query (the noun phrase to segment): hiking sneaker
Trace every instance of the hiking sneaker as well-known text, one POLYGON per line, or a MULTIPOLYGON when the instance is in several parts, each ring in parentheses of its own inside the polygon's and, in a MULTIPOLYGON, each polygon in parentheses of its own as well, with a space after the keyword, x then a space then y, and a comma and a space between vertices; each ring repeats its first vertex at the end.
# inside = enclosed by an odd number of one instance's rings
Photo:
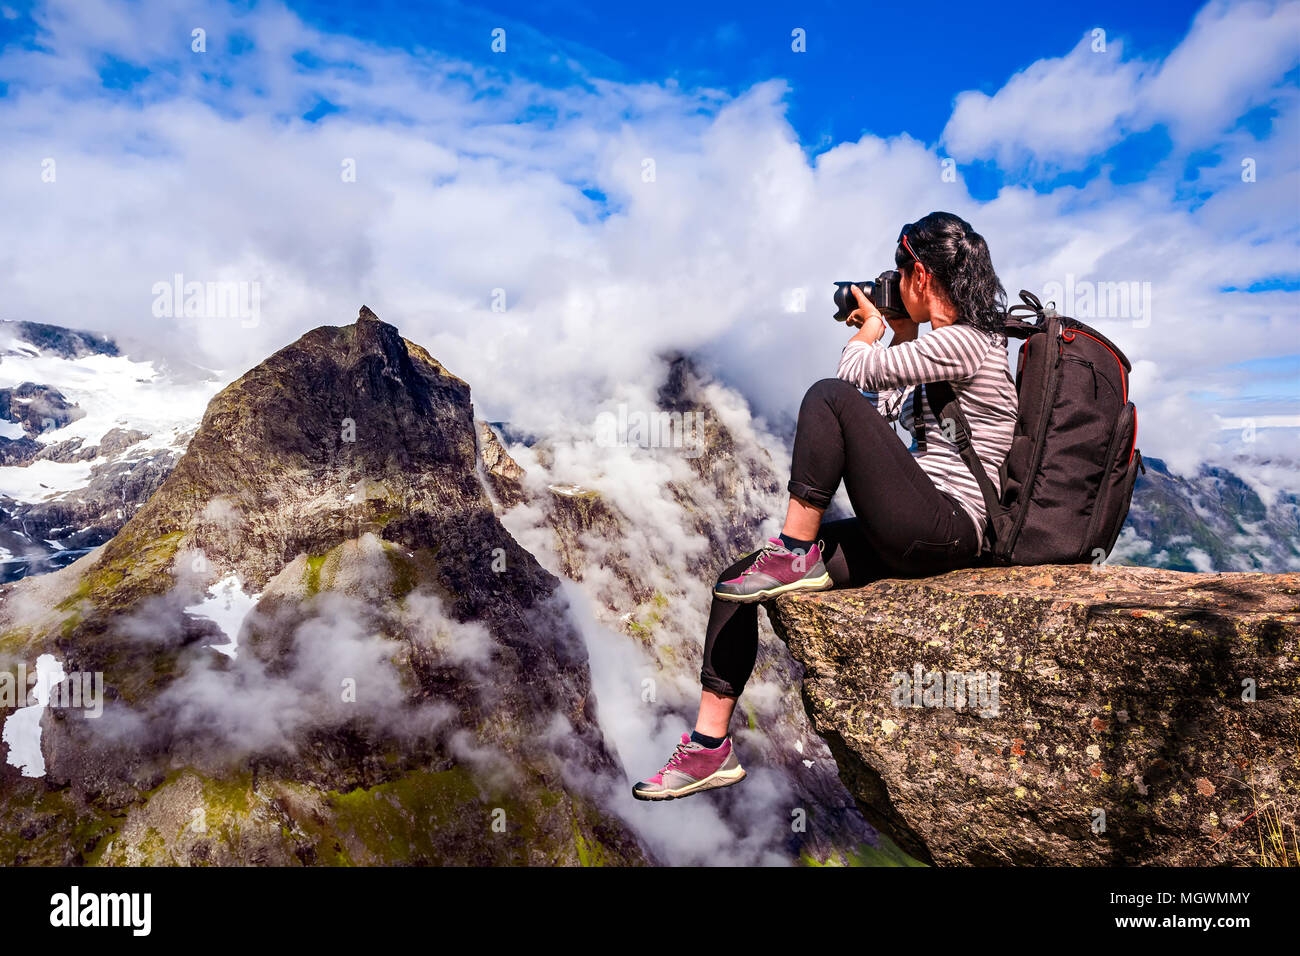
POLYGON ((671 800, 706 790, 729 786, 739 782, 747 775, 736 758, 730 737, 714 750, 692 741, 689 733, 684 733, 679 744, 666 765, 655 775, 634 785, 633 796, 641 800, 671 800))
POLYGON ((805 590, 814 591, 825 590, 832 587, 832 580, 822 560, 820 543, 812 545, 807 554, 792 552, 785 547, 779 538, 770 538, 760 550, 751 565, 735 578, 721 582, 715 587, 714 594, 719 599, 737 602, 753 602, 767 600, 782 594, 805 590))

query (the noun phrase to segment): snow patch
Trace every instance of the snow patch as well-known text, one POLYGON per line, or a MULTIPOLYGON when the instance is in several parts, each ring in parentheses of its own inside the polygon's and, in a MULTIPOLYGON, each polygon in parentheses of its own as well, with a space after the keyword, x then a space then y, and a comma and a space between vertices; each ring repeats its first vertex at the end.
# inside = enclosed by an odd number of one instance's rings
POLYGON ((589 489, 577 484, 549 484, 548 489, 558 494, 568 497, 582 496, 592 493, 589 489))
POLYGON ((186 613, 211 621, 219 627, 228 640, 227 644, 209 645, 212 649, 235 659, 237 655, 238 637, 245 619, 257 604, 261 593, 247 596, 237 575, 230 573, 211 586, 203 600, 185 609, 186 613))
MULTIPOLYGON (((170 447, 199 422, 210 398, 222 387, 218 380, 179 382, 160 372, 151 361, 135 361, 125 356, 90 355, 70 360, 54 354, 20 355, 9 353, 0 364, 0 387, 14 387, 26 381, 50 385, 86 414, 81 418, 40 435, 43 442, 52 443, 80 437, 85 448, 98 445, 106 433, 116 427, 140 430, 151 436, 130 450, 133 454, 170 447)), ((0 478, 0 488, 7 487, 0 478)))
POLYGON ((58 462, 47 459, 39 459, 25 466, 10 466, 0 467, 0 494, 20 502, 35 503, 83 487, 90 479, 92 464, 88 462, 58 462))
MULTIPOLYGON (((0 734, 0 742, 8 746, 7 763, 20 769, 22 775, 28 777, 44 777, 45 765, 41 743, 40 720, 50 700, 52 687, 62 682, 66 677, 61 663, 52 654, 42 654, 36 661, 37 680, 32 692, 37 704, 19 708, 5 720, 3 730, 0 734)), ((18 688, 19 695, 25 694, 27 688, 18 688)))

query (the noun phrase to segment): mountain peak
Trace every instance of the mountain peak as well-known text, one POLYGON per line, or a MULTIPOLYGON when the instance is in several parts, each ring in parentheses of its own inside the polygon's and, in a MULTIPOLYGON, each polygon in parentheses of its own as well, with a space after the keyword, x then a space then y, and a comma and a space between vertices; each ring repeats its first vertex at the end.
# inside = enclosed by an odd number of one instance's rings
POLYGON ((119 735, 99 733, 96 721, 46 719, 34 744, 43 757, 36 774, 0 766, 0 866, 37 859, 80 863, 95 851, 76 831, 92 818, 97 861, 115 863, 512 863, 647 862, 636 835, 602 801, 624 776, 598 725, 586 649, 558 582, 500 523, 479 476, 477 438, 468 386, 363 306, 355 324, 317 327, 273 354, 213 398, 183 457, 159 489, 103 548, 55 575, 20 583, 24 598, 0 601, 0 657, 53 658, 69 673, 101 674, 119 735), (176 806, 201 808, 215 836, 199 847, 173 824, 176 806), (508 814, 509 832, 482 836, 495 807, 508 814), (40 833, 45 843, 37 850, 21 833, 40 833))
MULTIPOLYGON (((214 397, 186 453, 164 485, 106 547, 102 560, 142 587, 151 586, 134 572, 143 554, 168 541, 167 552, 198 548, 214 567, 237 572, 251 587, 260 588, 298 554, 319 555, 368 531, 414 552, 444 539, 450 529, 501 544, 517 561, 523 576, 538 593, 550 593, 555 583, 495 525, 489 501, 476 477, 476 438, 469 386, 364 306, 356 324, 315 328, 262 362, 214 397)), ((492 602, 492 596, 469 582, 501 579, 479 563, 492 561, 475 547, 475 559, 452 566, 449 577, 459 579, 457 613, 467 615, 492 602)), ((117 587, 115 597, 132 601, 134 588, 117 587)))
POLYGON ((359 310, 358 321, 368 321, 381 322, 378 316, 367 306, 363 304, 359 310))

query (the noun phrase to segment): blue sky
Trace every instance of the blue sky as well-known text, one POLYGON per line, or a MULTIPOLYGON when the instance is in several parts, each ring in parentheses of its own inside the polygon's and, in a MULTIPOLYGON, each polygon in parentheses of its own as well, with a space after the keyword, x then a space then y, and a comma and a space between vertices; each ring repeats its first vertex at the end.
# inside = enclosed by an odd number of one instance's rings
MULTIPOLYGON (((1194 3, 1138 5, 1110 0, 1062 6, 1023 2, 1000 4, 995 14, 979 3, 930 4, 922 10, 898 3, 870 9, 864 5, 826 2, 763 4, 657 3, 650 12, 635 5, 579 3, 407 3, 382 0, 365 4, 289 2, 307 24, 411 53, 449 56, 490 69, 503 65, 488 45, 493 28, 507 30, 509 71, 543 84, 568 85, 587 75, 623 82, 675 82, 685 88, 714 88, 735 96, 755 84, 780 76, 788 85, 786 117, 810 155, 866 134, 888 136, 906 133, 928 144, 938 143, 958 92, 977 90, 991 95, 1031 59, 1065 51, 1094 29, 1104 29, 1107 42, 1122 44, 1128 55, 1163 57, 1183 38, 1201 5, 1194 3), (792 51, 794 28, 805 30, 805 53, 792 51)), ((1103 170, 1117 182, 1139 181, 1172 150, 1167 130, 1158 125, 1126 138, 1082 168, 1032 176, 980 159, 959 164, 971 194, 988 200, 1006 183, 1026 182, 1041 190, 1082 185, 1103 170)), ((150 78, 150 65, 108 55, 98 65, 103 88, 128 93, 150 78)), ((0 42, 39 45, 35 20, 19 17, 0 20, 0 42)), ((1194 203, 1200 196, 1198 169, 1217 157, 1212 151, 1188 157, 1182 197, 1194 203)), ((1265 134, 1276 111, 1266 105, 1242 113, 1241 124, 1265 134)), ((320 98, 300 115, 315 121, 347 107, 320 98)), ((249 52, 250 44, 238 33, 213 41, 229 55, 249 52)), ((39 4, 9 3, 15 14, 39 9, 39 4)), ((304 54, 301 65, 319 64, 304 54)))
POLYGON ((788 3, 706 3, 658 2, 652 4, 509 2, 471 6, 436 2, 416 5, 383 0, 363 5, 299 2, 290 5, 316 26, 408 49, 438 49, 474 62, 491 63, 485 38, 495 26, 503 27, 530 74, 540 79, 559 75, 547 69, 551 54, 576 59, 610 79, 656 81, 673 78, 684 86, 712 86, 735 93, 776 75, 790 82, 789 118, 804 145, 815 148, 873 133, 881 136, 906 132, 928 143, 937 140, 950 114, 956 92, 973 88, 991 94, 1031 59, 1070 48, 1087 31, 1099 27, 1150 57, 1166 54, 1186 34, 1200 3, 1137 4, 1115 0, 1068 4, 1034 2, 978 3, 877 4, 820 2, 788 3), (796 26, 807 31, 807 52, 798 56, 791 51, 791 33, 796 26))
POLYGON ((791 415, 805 384, 832 371, 843 331, 823 315, 831 280, 878 271, 902 223, 939 207, 963 214, 987 237, 1007 289, 1058 287, 1129 290, 1144 309, 1080 315, 1120 343, 1134 361, 1133 391, 1154 453, 1189 466, 1247 416, 1265 427, 1299 420, 1300 306, 1300 5, 1294 0, 1160 4, 889 4, 450 4, 178 3, 161 0, 0 1, 0 203, 28 228, 0 237, 0 257, 8 267, 6 312, 138 338, 237 373, 312 324, 346 321, 364 300, 472 382, 487 417, 520 419, 532 432, 593 421, 598 403, 652 387, 661 353, 691 351, 774 422, 791 415), (153 283, 176 274, 259 282, 264 319, 236 331, 215 322, 160 322, 149 311, 153 283), (507 321, 491 308, 497 290, 506 290, 507 321), (506 53, 491 51, 493 29, 506 30, 506 53), (791 50, 793 29, 806 30, 806 53, 791 50), (193 28, 205 29, 206 49, 192 50, 193 28))
MULTIPOLYGON (((359 10, 335 3, 293 3, 293 8, 319 27, 410 50, 437 49, 490 67, 494 57, 483 40, 496 26, 506 29, 521 72, 543 82, 570 79, 551 59, 575 60, 610 80, 659 82, 670 78, 685 87, 713 87, 735 95, 758 82, 781 76, 789 85, 787 118, 810 154, 869 133, 884 136, 906 133, 927 143, 937 142, 951 113, 956 91, 979 90, 991 95, 1032 57, 1068 49, 1094 28, 1148 58, 1164 56, 1185 36, 1200 3, 1137 4, 1108 1, 1069 5, 1018 2, 999 4, 994 14, 983 4, 873 5, 825 2, 759 4, 662 3, 650 11, 636 5, 577 3, 504 3, 474 7, 435 2, 411 11, 411 5, 386 0, 359 10), (794 29, 804 30, 804 53, 792 50, 794 29)), ((1084 169, 1029 179, 1039 189, 1082 184, 1108 166, 1116 180, 1138 180, 1171 151, 1167 131, 1156 128, 1124 140, 1084 169)), ((973 194, 985 199, 1018 177, 990 162, 961 163, 962 173, 973 194)), ((1272 113, 1266 106, 1244 118, 1244 122, 1266 123, 1272 113)), ((1195 183, 1195 158, 1187 173, 1195 183)))

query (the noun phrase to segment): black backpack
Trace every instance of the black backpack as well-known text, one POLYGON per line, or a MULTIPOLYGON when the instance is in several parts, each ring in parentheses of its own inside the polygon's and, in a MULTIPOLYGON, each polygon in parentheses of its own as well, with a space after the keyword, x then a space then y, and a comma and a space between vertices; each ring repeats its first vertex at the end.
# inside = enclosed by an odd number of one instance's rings
POLYGON ((954 423, 957 447, 981 488, 990 520, 986 560, 993 564, 1014 565, 1099 563, 1110 553, 1127 516, 1138 469, 1145 470, 1136 446, 1136 409, 1128 397, 1129 362, 1117 346, 1092 327, 1043 307, 1034 294, 1021 290, 1022 305, 1012 307, 1003 319, 1007 336, 1023 339, 1017 366, 1018 416, 1009 453, 1000 470, 1000 497, 970 442, 968 424, 948 382, 926 384, 926 398, 942 420, 954 423), (1036 321, 1026 322, 1017 312, 1031 313, 1036 321))

